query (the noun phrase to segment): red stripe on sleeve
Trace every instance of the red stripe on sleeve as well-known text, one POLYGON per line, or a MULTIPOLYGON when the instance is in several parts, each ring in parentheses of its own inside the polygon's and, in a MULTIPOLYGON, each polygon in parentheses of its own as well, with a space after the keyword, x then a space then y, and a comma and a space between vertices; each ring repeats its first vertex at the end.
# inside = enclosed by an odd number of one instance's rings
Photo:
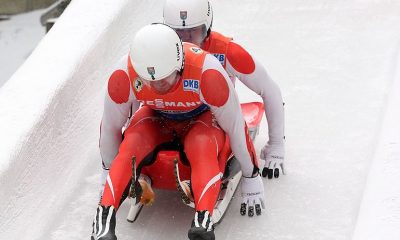
POLYGON ((227 102, 229 95, 229 88, 225 78, 220 72, 214 69, 208 69, 202 74, 201 81, 201 91, 203 95, 204 99, 207 103, 218 107, 222 106, 227 102))
POLYGON ((227 54, 227 58, 232 66, 236 71, 241 73, 244 74, 250 74, 254 72, 255 68, 255 63, 253 59, 249 53, 243 48, 239 45, 233 42, 230 42, 228 46, 227 54))
POLYGON ((126 72, 122 70, 115 70, 109 79, 108 86, 108 93, 111 98, 115 103, 120 104, 127 102, 129 99, 130 89, 130 85, 129 78, 126 72))

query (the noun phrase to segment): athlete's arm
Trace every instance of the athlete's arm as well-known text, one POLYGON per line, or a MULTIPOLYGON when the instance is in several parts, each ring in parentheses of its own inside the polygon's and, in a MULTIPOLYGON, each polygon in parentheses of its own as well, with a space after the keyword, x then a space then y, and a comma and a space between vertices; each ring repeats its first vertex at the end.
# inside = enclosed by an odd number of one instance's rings
POLYGON ((124 56, 120 61, 115 71, 110 75, 105 96, 104 104, 104 108, 100 130, 99 147, 104 169, 108 170, 113 160, 117 154, 120 145, 122 141, 122 128, 127 121, 131 113, 135 113, 139 107, 139 103, 135 98, 131 86, 127 72, 127 56, 124 56))
POLYGON ((262 97, 264 104, 268 125, 269 133, 269 144, 281 144, 284 140, 284 107, 281 92, 279 86, 271 79, 263 65, 242 47, 238 44, 232 41, 228 44, 228 48, 226 58, 226 70, 236 76, 239 80, 253 91, 262 97))
POLYGON ((248 177, 252 176, 254 170, 257 163, 257 158, 251 143, 249 145, 247 141, 251 141, 245 133, 245 122, 241 112, 240 104, 233 85, 228 75, 216 58, 209 54, 205 58, 203 69, 200 90, 200 97, 202 101, 209 105, 212 112, 215 116, 221 128, 228 134, 232 150, 234 154, 239 161, 244 176, 248 177))

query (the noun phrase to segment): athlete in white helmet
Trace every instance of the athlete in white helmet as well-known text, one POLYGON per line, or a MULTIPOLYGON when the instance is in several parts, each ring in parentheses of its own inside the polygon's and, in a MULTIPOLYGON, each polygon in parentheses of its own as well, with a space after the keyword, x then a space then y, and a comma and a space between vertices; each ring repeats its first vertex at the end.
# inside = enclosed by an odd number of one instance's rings
POLYGON ((239 101, 228 74, 214 57, 191 43, 182 43, 176 32, 171 28, 163 24, 153 24, 140 29, 132 41, 129 55, 111 75, 109 79, 101 128, 100 147, 104 163, 112 165, 108 174, 101 200, 93 224, 92 240, 115 240, 116 212, 123 198, 124 192, 129 188, 133 173, 131 157, 136 157, 135 168, 138 176, 156 161, 157 149, 164 144, 179 141, 183 147, 191 168, 191 186, 196 213, 188 234, 190 240, 200 239, 209 240, 215 239, 212 215, 221 187, 222 172, 218 158, 224 148, 227 134, 232 151, 239 161, 242 173, 242 202, 247 204, 249 212, 255 208, 258 216, 264 206, 264 189, 262 180, 259 174, 258 163, 254 148, 241 112, 239 101), (121 142, 121 128, 131 112, 133 113, 130 124, 125 131, 122 143, 117 148, 115 142, 121 142), (140 102, 143 106, 139 109, 140 102))
POLYGON ((284 113, 283 102, 280 90, 278 86, 270 77, 261 63, 254 58, 255 57, 230 38, 211 30, 213 19, 213 13, 210 1, 206 0, 166 0, 163 13, 164 19, 164 23, 175 29, 184 42, 190 42, 195 44, 214 55, 220 62, 228 73, 233 81, 237 78, 249 88, 262 97, 264 103, 269 132, 269 139, 265 146, 261 150, 260 158, 265 160, 265 165, 262 175, 265 176, 278 178, 280 170, 284 174, 285 141, 284 132, 284 113))

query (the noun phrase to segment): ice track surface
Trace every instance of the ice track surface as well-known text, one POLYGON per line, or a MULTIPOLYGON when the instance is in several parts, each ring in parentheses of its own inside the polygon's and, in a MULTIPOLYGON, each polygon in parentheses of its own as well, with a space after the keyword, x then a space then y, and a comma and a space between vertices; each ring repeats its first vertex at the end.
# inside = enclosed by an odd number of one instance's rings
MULTIPOLYGON (((287 175, 277 180, 264 180, 268 207, 261 217, 243 217, 239 214, 240 198, 237 192, 223 220, 216 230, 216 239, 242 240, 247 239, 344 240, 351 239, 357 222, 360 204, 377 142, 387 95, 395 77, 400 44, 400 4, 395 1, 354 0, 348 1, 310 0, 306 1, 234 0, 214 0, 214 30, 232 36, 261 60, 274 80, 280 85, 286 104, 286 165, 287 175)), ((90 1, 73 1, 61 19, 16 75, 0 89, 0 130, 7 133, 0 136, 0 239, 54 240, 89 239, 98 196, 98 181, 100 173, 100 158, 97 146, 98 132, 107 77, 113 63, 127 51, 129 39, 137 29, 151 22, 162 21, 162 1, 119 1, 90 1), (15 108, 7 108, 4 99, 20 95, 9 91, 28 82, 27 75, 35 69, 45 70, 40 61, 48 59, 53 59, 51 67, 57 69, 45 76, 42 82, 47 96, 40 99, 30 91, 25 91, 26 100, 14 98, 15 108), (28 99, 32 100, 33 108, 43 115, 32 114, 28 99), (10 145, 10 139, 20 141, 16 148, 10 145), (50 50, 60 49, 58 60, 50 50), (72 33, 62 39, 64 29, 72 33), (47 81, 56 75, 59 82, 47 81), (3 122, 16 124, 4 126, 3 122)), ((122 205, 117 215, 117 237, 122 240, 186 239, 193 215, 192 209, 181 204, 178 193, 157 190, 155 205, 144 208, 135 225, 124 220, 129 209, 127 204, 122 205)), ((237 87, 241 101, 260 100, 257 96, 238 83, 237 87)), ((264 118, 259 138, 255 145, 258 152, 267 140, 266 122, 264 118)))

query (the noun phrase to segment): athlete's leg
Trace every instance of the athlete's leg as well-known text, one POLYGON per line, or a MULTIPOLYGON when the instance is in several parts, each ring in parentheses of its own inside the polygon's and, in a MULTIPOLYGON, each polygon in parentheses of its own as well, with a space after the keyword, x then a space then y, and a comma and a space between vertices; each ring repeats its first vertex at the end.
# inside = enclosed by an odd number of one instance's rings
POLYGON ((184 138, 184 142, 185 152, 190 163, 191 169, 191 181, 195 204, 196 211, 208 210, 212 214, 220 189, 221 179, 223 172, 219 167, 218 156, 223 147, 225 139, 225 134, 223 130, 218 127, 215 120, 210 112, 205 112, 194 121, 184 138))
POLYGON ((101 203, 104 206, 109 206, 111 205, 118 209, 122 195, 130 181, 132 176, 132 157, 136 156, 136 166, 138 166, 145 156, 152 152, 156 146, 171 139, 172 135, 165 131, 160 131, 161 127, 160 120, 155 112, 149 108, 143 107, 134 116, 132 122, 125 132, 125 137, 119 148, 119 152, 113 162, 107 179, 101 203))

